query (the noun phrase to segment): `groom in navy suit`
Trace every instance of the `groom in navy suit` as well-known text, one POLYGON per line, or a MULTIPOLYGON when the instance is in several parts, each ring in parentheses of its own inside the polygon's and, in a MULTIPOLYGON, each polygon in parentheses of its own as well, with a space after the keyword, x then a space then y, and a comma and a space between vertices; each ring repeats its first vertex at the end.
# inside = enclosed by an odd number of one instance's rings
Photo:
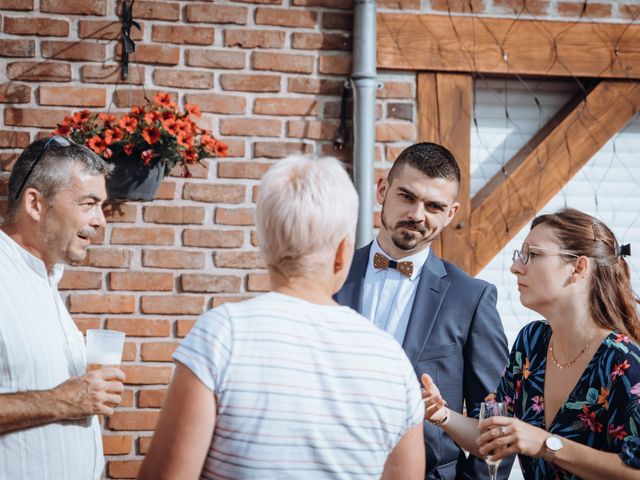
MULTIPOLYGON (((419 379, 424 372, 431 376, 451 409, 462 413, 464 402, 470 414, 488 394, 496 389, 507 362, 508 351, 506 338, 496 306, 497 295, 495 285, 473 278, 457 267, 437 257, 428 247, 452 220, 459 209, 456 199, 460 182, 460 170, 452 154, 442 146, 431 143, 419 143, 405 149, 396 160, 386 179, 379 179, 377 187, 377 201, 382 204, 382 226, 376 240, 355 252, 349 275, 343 287, 336 295, 337 302, 351 307, 394 336, 403 347, 419 379)), ((467 459, 462 451, 447 434, 435 426, 425 423, 425 440, 427 456, 427 479, 474 479, 487 478, 487 466, 483 461, 471 456, 467 459)), ((500 469, 502 478, 507 478, 512 460, 500 469)))

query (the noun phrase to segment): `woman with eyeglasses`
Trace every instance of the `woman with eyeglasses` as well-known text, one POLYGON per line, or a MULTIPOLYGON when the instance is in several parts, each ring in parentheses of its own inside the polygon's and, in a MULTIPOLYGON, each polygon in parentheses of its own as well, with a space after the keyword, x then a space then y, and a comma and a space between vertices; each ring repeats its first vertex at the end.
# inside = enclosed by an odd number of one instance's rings
POLYGON ((574 209, 563 209, 556 213, 536 217, 521 250, 514 252, 511 272, 516 275, 522 304, 542 315, 544 320, 532 322, 521 330, 514 344, 505 373, 496 391, 487 398, 487 402, 505 402, 509 416, 497 416, 481 421, 449 411, 431 377, 423 376, 426 420, 439 426, 459 444, 474 455, 496 461, 513 454, 518 454, 525 479, 640 479, 640 323, 637 308, 639 301, 631 289, 629 267, 623 256, 631 254, 629 245, 620 246, 611 230, 597 219, 574 209))

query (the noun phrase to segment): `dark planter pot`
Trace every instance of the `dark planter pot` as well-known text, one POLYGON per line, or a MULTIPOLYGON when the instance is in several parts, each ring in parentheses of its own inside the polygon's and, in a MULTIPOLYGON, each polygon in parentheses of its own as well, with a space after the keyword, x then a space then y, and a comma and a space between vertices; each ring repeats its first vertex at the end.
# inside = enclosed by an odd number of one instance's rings
POLYGON ((109 200, 120 200, 149 201, 153 200, 164 175, 165 163, 161 161, 152 166, 144 166, 140 161, 133 161, 130 158, 125 160, 115 159, 111 161, 116 166, 106 183, 109 200))

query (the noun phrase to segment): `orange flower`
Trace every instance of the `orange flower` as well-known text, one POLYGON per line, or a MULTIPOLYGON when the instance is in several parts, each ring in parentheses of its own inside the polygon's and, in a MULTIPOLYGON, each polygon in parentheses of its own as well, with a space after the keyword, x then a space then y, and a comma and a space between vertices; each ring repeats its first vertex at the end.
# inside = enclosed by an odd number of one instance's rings
POLYGON ((191 115, 197 118, 201 117, 201 111, 199 106, 197 105, 186 103, 185 106, 186 111, 191 115))
POLYGON ((176 120, 174 119, 167 119, 162 123, 162 127, 165 131, 171 135, 175 136, 180 130, 179 126, 176 120))
POLYGON ((123 149, 126 155, 130 155, 132 154, 135 147, 136 146, 132 143, 129 143, 123 147, 123 149))
POLYGON ((104 113, 100 113, 98 116, 99 119, 103 121, 103 122, 106 126, 110 126, 110 124, 116 121, 116 119, 115 115, 111 114, 104 113))
POLYGON ((165 92, 160 92, 155 95, 154 96, 154 102, 160 106, 170 108, 173 103, 170 94, 165 92))
POLYGON ((138 123, 137 119, 134 118, 128 115, 126 115, 120 120, 119 125, 120 127, 130 133, 134 133, 136 129, 138 123))
POLYGON ((140 106, 133 106, 131 110, 131 115, 139 117, 145 113, 145 111, 144 107, 140 106))
POLYGON ((91 116, 89 110, 85 109, 77 112, 73 115, 73 119, 76 124, 79 125, 86 123, 90 118, 91 116))
POLYGON ((188 147, 190 148, 192 146, 193 138, 190 134, 186 132, 180 131, 176 136, 177 143, 182 146, 184 147, 188 147))
POLYGON ((180 153, 182 157, 187 163, 195 163, 199 158, 197 152, 192 148, 190 148, 180 153))
POLYGON ((155 112, 149 112, 145 114, 144 117, 146 123, 151 124, 157 119, 157 113, 155 112))
POLYGON ((89 140, 88 145, 95 153, 100 154, 107 148, 107 144, 105 142, 100 136, 96 135, 89 140))
POLYGON ((222 142, 216 141, 215 150, 216 155, 220 157, 226 157, 228 154, 228 146, 222 142))
POLYGON ((64 123, 62 124, 58 124, 58 126, 54 132, 55 136, 56 135, 68 136, 71 131, 71 128, 69 124, 64 123))
POLYGON ((159 129, 155 127, 151 127, 144 129, 142 133, 142 136, 149 145, 156 143, 160 138, 160 134, 161 136, 159 129))
POLYGON ((113 144, 114 142, 118 142, 122 140, 123 136, 122 130, 118 128, 112 128, 114 129, 109 129, 104 132, 105 140, 106 144, 109 145, 113 144))
POLYGON ((161 120, 165 121, 170 119, 174 119, 174 121, 176 117, 175 113, 168 110, 166 110, 160 113, 161 120))
POLYGON ((149 149, 142 152, 141 157, 145 166, 148 166, 155 155, 151 149, 149 149))
POLYGON ((205 134, 201 136, 201 141, 200 139, 201 145, 205 148, 210 152, 214 152, 216 147, 216 140, 212 136, 208 134, 205 134))

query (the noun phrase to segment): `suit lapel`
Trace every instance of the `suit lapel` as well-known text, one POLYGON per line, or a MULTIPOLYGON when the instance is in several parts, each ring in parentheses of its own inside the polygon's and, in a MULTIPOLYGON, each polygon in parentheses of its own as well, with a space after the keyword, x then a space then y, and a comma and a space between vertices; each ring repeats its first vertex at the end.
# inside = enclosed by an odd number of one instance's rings
POLYGON ((355 251, 348 277, 344 285, 336 295, 336 301, 343 305, 348 305, 362 315, 362 305, 363 287, 371 246, 371 242, 370 244, 355 251))
POLYGON ((428 340, 450 284, 446 277, 446 271, 442 262, 431 250, 423 267, 419 281, 415 298, 411 311, 403 346, 408 357, 414 365, 428 340))

